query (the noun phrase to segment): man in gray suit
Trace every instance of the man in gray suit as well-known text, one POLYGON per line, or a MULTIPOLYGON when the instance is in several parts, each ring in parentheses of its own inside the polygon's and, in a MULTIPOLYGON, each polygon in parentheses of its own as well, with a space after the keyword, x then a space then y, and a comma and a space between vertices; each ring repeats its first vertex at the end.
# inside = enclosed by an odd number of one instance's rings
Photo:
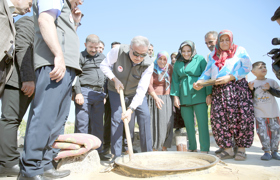
MULTIPOLYGON (((25 54, 29 50, 21 48, 26 44, 15 44, 15 33, 16 35, 15 27, 13 21, 13 14, 18 14, 23 15, 26 13, 31 11, 32 0, 0 0, 0 32, 1 36, 0 41, 0 98, 5 88, 5 84, 9 84, 13 87, 19 88, 19 84, 16 72, 16 68, 13 68, 13 61, 15 49, 16 47, 18 54, 18 62, 20 63, 15 64, 20 66, 22 60, 28 58, 25 54), (14 76, 13 80, 9 81, 13 71, 14 76), (22 49, 20 53, 18 49, 22 49)), ((17 150, 17 130, 25 111, 21 112, 18 110, 23 107, 18 107, 19 97, 15 94, 11 95, 11 97, 7 91, 6 95, 2 97, 2 115, 0 121, 0 176, 8 176, 17 175, 19 171, 18 161, 19 157, 19 154, 17 150)), ((24 86, 28 86, 27 84, 24 86)))
POLYGON ((2 94, 7 81, 11 75, 12 71, 14 53, 15 41, 15 28, 13 22, 13 14, 18 14, 23 15, 26 13, 31 11, 32 1, 33 0, 0 0, 0 32, 1 36, 0 41, 0 98, 2 94))
POLYGON ((15 55, 14 66, 12 74, 10 78, 7 82, 1 100, 2 104, 0 124, 0 174, 3 176, 14 176, 18 175, 19 171, 19 167, 18 165, 20 153, 17 150, 17 132, 18 128, 27 109, 33 97, 33 93, 35 88, 35 76, 33 64, 33 51, 34 29, 34 24, 33 17, 24 16, 15 23, 16 32, 15 43, 15 55))

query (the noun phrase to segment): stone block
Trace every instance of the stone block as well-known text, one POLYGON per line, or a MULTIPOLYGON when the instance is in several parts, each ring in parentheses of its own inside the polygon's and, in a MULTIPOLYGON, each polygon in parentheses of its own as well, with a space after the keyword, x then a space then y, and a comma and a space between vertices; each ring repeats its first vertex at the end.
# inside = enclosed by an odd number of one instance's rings
POLYGON ((90 151, 82 155, 70 157, 67 157, 60 160, 57 167, 58 170, 71 170, 71 172, 76 173, 86 173, 95 172, 99 171, 101 167, 100 162, 100 158, 97 150, 90 150, 90 151))

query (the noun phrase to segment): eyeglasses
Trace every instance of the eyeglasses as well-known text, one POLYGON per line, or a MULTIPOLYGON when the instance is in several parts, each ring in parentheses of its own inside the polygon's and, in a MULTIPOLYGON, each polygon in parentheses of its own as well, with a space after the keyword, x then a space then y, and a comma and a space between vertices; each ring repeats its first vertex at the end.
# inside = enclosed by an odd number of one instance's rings
POLYGON ((132 47, 130 47, 132 51, 134 56, 138 57, 141 56, 139 57, 143 58, 148 55, 146 54, 148 53, 140 54, 132 49, 132 47))

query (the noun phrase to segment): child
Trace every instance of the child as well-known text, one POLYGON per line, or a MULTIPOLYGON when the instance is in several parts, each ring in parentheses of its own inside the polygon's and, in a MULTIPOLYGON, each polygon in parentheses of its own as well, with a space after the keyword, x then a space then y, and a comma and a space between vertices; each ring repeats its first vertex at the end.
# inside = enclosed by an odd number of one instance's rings
POLYGON ((249 83, 249 87, 254 93, 254 108, 256 123, 256 130, 262 144, 263 148, 262 148, 265 152, 261 159, 262 160, 269 160, 272 158, 280 161, 280 156, 278 153, 278 148, 280 136, 280 123, 279 118, 280 114, 278 105, 274 96, 279 97, 280 92, 280 88, 278 84, 275 80, 269 79, 265 77, 267 73, 266 64, 261 61, 257 61, 252 66, 252 73, 256 76, 255 80, 249 83))

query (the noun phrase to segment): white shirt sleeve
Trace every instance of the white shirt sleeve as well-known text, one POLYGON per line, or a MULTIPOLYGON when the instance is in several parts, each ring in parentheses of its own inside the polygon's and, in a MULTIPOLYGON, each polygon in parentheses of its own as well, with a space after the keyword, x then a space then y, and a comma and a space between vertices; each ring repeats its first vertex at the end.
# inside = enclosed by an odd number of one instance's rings
POLYGON ((130 105, 131 108, 135 109, 140 105, 142 104, 144 98, 150 83, 151 76, 153 72, 154 68, 154 63, 153 63, 142 73, 141 78, 137 87, 136 91, 136 95, 134 96, 132 101, 130 105))
POLYGON ((61 14, 61 9, 63 8, 64 4, 63 0, 38 0, 38 8, 39 14, 43 12, 48 12, 52 14, 55 14, 56 18, 61 14))
POLYGON ((115 76, 112 71, 111 68, 116 61, 117 61, 118 57, 119 47, 118 47, 111 49, 104 60, 102 62, 100 65, 100 68, 103 73, 111 80, 115 77, 115 76))

